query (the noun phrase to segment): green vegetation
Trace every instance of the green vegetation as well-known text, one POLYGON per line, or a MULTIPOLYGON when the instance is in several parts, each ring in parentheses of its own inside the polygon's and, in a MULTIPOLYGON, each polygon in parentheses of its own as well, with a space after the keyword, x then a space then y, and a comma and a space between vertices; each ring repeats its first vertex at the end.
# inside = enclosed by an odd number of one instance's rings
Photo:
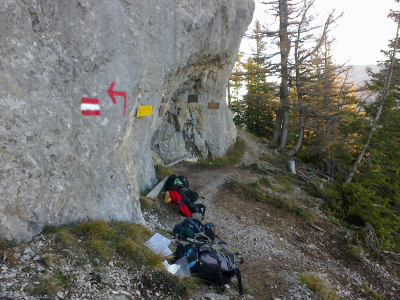
POLYGON ((154 201, 151 199, 144 196, 140 195, 140 199, 141 207, 142 210, 147 210, 151 208, 154 204, 154 201))
MULTIPOLYGON (((121 222, 114 222, 108 223, 104 221, 95 221, 82 223, 76 226, 63 226, 58 228, 52 227, 50 231, 58 235, 60 242, 63 247, 76 246, 78 240, 81 240, 85 250, 93 259, 104 260, 108 260, 116 254, 123 256, 125 260, 137 264, 143 264, 154 267, 159 264, 153 253, 142 244, 151 237, 152 233, 146 228, 140 225, 121 222)), ((53 264, 58 259, 54 254, 44 255, 44 263, 49 266, 53 264)))
POLYGON ((43 259, 45 266, 49 267, 51 266, 58 261, 58 257, 54 254, 47 254, 45 255, 44 255, 43 259))
MULTIPOLYGON (((348 228, 372 226, 377 238, 376 245, 379 249, 400 253, 400 125, 400 93, 398 87, 400 83, 400 60, 397 56, 400 43, 394 39, 390 40, 388 49, 382 51, 386 57, 378 65, 380 70, 375 73, 367 69, 370 78, 363 88, 371 95, 370 101, 363 101, 349 77, 351 70, 348 66, 338 67, 334 62, 334 54, 331 48, 331 37, 328 29, 341 17, 331 19, 317 44, 310 40, 314 31, 312 10, 304 10, 300 2, 278 6, 277 1, 267 2, 267 12, 279 18, 283 25, 285 16, 292 20, 285 35, 281 36, 281 43, 276 44, 270 34, 265 32, 264 25, 256 22, 249 35, 255 45, 250 55, 239 54, 228 84, 228 105, 233 112, 236 125, 265 140, 265 144, 277 149, 283 156, 265 154, 262 160, 279 169, 290 156, 311 166, 304 175, 311 179, 302 187, 312 195, 325 200, 324 210, 330 217, 348 228), (281 58, 289 56, 293 63, 274 68, 273 58, 276 53, 281 53, 281 58), (321 190, 312 181, 313 176, 330 177, 321 190), (280 85, 267 79, 275 76, 280 77, 280 85), (284 44, 283 40, 296 42, 284 44), (246 92, 240 92, 245 86, 246 92)), ((270 183, 259 182, 278 193, 291 192, 293 178, 285 181, 280 179, 270 183)), ((285 209, 293 205, 263 197, 258 187, 252 194, 253 199, 272 202, 285 209)), ((399 16, 397 12, 392 12, 389 17, 396 23, 399 16)), ((303 215, 303 210, 296 210, 297 215, 303 215)), ((393 31, 393 38, 398 38, 398 33, 393 31)))
MULTIPOLYGON (((157 283, 162 282, 166 291, 170 293, 173 300, 187 296, 188 291, 198 288, 194 278, 186 278, 182 280, 168 273, 163 267, 162 262, 166 259, 171 259, 171 257, 161 257, 155 254, 149 249, 142 244, 154 234, 142 225, 120 222, 90 221, 74 226, 47 227, 46 231, 56 235, 61 248, 72 247, 79 253, 81 247, 88 255, 80 257, 72 256, 69 258, 75 262, 77 266, 81 266, 90 262, 95 267, 94 276, 101 277, 104 271, 101 267, 101 262, 106 262, 110 259, 120 258, 115 264, 120 267, 139 268, 146 267, 143 282, 145 284, 149 284, 148 288, 151 289, 155 282, 157 283)), ((66 274, 59 272, 50 276, 50 275, 39 278, 33 278, 40 283, 33 287, 28 287, 27 292, 39 297, 47 297, 54 300, 58 292, 71 285, 74 279, 72 274, 66 274)), ((59 261, 59 257, 54 254, 45 254, 42 263, 47 267, 54 266, 59 261)), ((34 274, 35 271, 29 265, 22 269, 23 272, 34 274)), ((160 232, 166 236, 167 232, 160 232)))
POLYGON ((314 274, 303 274, 299 276, 299 280, 304 283, 305 283, 307 287, 323 300, 340 300, 340 299, 339 295, 338 297, 335 292, 327 281, 314 274))
POLYGON ((66 287, 70 286, 73 275, 68 275, 64 274, 61 272, 60 272, 53 276, 56 280, 58 284, 62 287, 66 287))
POLYGON ((316 221, 316 216, 311 212, 305 208, 300 208, 296 206, 294 201, 283 197, 281 198, 271 196, 265 191, 260 190, 261 186, 258 182, 242 183, 234 181, 226 184, 225 187, 230 190, 241 198, 245 201, 254 200, 268 204, 280 209, 296 215, 303 219, 312 223, 316 221))
POLYGON ((49 276, 49 277, 42 278, 39 282, 41 283, 35 287, 32 291, 32 294, 41 297, 48 297, 51 299, 55 299, 56 295, 57 297, 57 292, 61 291, 62 288, 58 283, 57 279, 53 276, 49 276))
POLYGON ((360 261, 362 260, 362 255, 364 251, 364 249, 359 245, 350 245, 349 249, 349 253, 355 260, 360 261))
POLYGON ((161 180, 166 176, 169 176, 173 174, 173 172, 169 167, 163 166, 157 166, 159 165, 155 166, 155 172, 158 179, 161 180))
POLYGON ((21 271, 26 273, 30 273, 32 271, 32 267, 31 266, 27 266, 23 268, 22 267, 21 271))
POLYGON ((77 239, 75 237, 69 230, 67 227, 61 227, 57 232, 61 244, 66 247, 71 246, 72 246, 77 243, 76 242, 77 239))
POLYGON ((225 166, 232 166, 236 164, 240 161, 243 156, 245 148, 245 141, 239 137, 237 137, 235 145, 232 148, 228 149, 227 153, 224 157, 207 160, 200 160, 199 162, 202 164, 208 164, 210 163, 214 165, 225 166))
POLYGON ((384 300, 384 298, 379 294, 372 290, 367 284, 368 283, 363 282, 361 287, 372 297, 377 300, 384 300))

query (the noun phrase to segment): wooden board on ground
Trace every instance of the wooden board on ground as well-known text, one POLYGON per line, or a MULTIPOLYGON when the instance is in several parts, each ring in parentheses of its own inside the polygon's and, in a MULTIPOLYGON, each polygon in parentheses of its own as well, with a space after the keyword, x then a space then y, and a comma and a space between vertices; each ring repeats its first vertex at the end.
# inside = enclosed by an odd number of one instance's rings
POLYGON ((165 176, 153 189, 153 190, 149 192, 146 196, 146 197, 151 199, 155 199, 161 191, 164 186, 164 185, 168 178, 168 176, 165 176))
POLYGON ((176 160, 175 160, 165 166, 171 166, 177 163, 178 163, 183 160, 191 156, 189 155, 191 154, 188 154, 184 156, 176 160))
POLYGON ((159 117, 163 117, 164 114, 165 106, 161 106, 159 112, 159 117))

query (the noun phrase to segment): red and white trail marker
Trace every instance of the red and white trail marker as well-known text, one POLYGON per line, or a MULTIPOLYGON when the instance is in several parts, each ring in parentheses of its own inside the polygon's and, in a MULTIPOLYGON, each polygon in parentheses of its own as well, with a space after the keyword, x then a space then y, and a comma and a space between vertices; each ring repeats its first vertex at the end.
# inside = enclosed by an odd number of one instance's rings
POLYGON ((98 99, 90 98, 82 98, 81 101, 81 111, 82 115, 89 116, 100 116, 101 113, 100 110, 99 100, 98 99))

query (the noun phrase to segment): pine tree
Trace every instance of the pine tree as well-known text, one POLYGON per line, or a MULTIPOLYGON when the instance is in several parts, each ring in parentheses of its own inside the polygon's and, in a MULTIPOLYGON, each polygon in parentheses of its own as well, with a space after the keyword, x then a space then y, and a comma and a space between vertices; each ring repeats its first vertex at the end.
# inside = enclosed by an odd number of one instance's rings
MULTIPOLYGON (((334 10, 330 13, 324 25, 313 25, 315 18, 309 13, 316 0, 305 0, 301 1, 287 0, 275 0, 262 3, 270 6, 274 13, 275 17, 279 18, 279 29, 276 31, 265 30, 263 35, 274 38, 278 37, 277 44, 279 48, 280 59, 279 68, 279 74, 281 79, 279 97, 280 105, 277 113, 273 137, 273 143, 279 143, 279 149, 285 149, 288 140, 291 109, 290 93, 291 77, 295 73, 297 90, 301 89, 303 84, 300 76, 304 78, 305 74, 301 74, 308 59, 322 45, 321 41, 333 23, 339 18, 334 16, 334 10), (313 33, 323 27, 320 37, 316 39, 313 33), (307 49, 305 45, 311 41, 315 43, 312 47, 307 49), (294 58, 289 56, 294 46, 294 58)), ((302 106, 303 91, 301 90, 297 93, 299 103, 298 107, 299 123, 299 127, 298 142, 291 152, 293 154, 298 151, 300 146, 304 128, 304 112, 302 106)))
POLYGON ((275 109, 276 83, 266 81, 269 74, 270 64, 268 59, 264 53, 266 47, 266 43, 263 40, 260 24, 257 20, 253 32, 253 37, 256 46, 252 54, 248 59, 244 67, 246 71, 246 82, 247 94, 243 97, 246 104, 246 110, 244 114, 244 118, 247 129, 251 132, 261 137, 270 138, 273 132, 275 109))

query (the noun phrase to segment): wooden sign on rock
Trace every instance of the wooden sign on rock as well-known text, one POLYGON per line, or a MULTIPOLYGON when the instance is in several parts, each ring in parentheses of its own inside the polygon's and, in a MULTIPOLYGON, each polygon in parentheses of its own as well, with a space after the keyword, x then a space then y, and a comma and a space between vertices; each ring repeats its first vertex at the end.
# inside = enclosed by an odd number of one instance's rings
POLYGON ((219 103, 208 103, 208 109, 219 109, 219 103))

